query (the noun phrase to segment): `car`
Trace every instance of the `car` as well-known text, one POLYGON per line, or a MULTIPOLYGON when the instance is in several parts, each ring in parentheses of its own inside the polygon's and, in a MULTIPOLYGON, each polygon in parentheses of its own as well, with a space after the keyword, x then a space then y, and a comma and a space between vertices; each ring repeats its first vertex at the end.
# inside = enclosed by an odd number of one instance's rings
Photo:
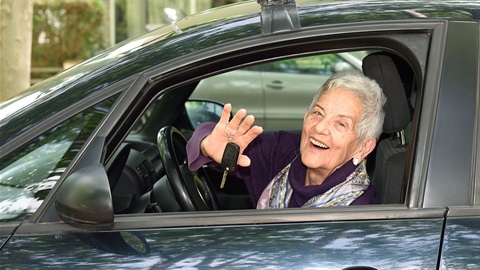
MULTIPOLYGON (((47 80, 34 85, 26 92, 0 105, 0 265, 6 269, 72 268, 77 269, 139 269, 217 268, 280 269, 475 269, 480 265, 479 95, 480 91, 480 4, 473 1, 293 1, 260 1, 238 3, 190 16, 115 46, 47 80), (242 180, 229 177, 224 188, 220 189, 221 174, 205 166, 194 172, 187 170, 185 144, 200 123, 218 120, 224 102, 231 102, 235 110, 240 99, 276 104, 287 111, 303 94, 284 96, 273 91, 258 100, 259 88, 248 88, 253 80, 262 80, 262 75, 250 75, 242 80, 240 74, 264 65, 302 61, 305 57, 320 59, 345 53, 355 55, 364 53, 358 59, 362 61, 361 71, 380 84, 387 97, 385 125, 375 152, 368 157, 368 172, 377 191, 379 204, 360 206, 263 210, 254 209, 242 180), (234 72, 237 94, 229 100, 195 94, 201 83, 234 72)), ((281 75, 282 79, 294 81, 298 77, 281 75)), ((321 70, 314 60, 311 68, 321 70)), ((319 75, 317 89, 324 78, 319 75)), ((232 90, 226 87, 220 93, 232 90)))

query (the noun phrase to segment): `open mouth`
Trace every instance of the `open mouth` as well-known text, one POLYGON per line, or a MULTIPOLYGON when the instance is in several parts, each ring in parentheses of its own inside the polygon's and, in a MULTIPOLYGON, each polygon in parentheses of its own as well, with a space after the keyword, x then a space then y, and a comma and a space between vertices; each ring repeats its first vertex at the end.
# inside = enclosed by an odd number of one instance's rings
POLYGON ((312 138, 310 138, 310 141, 315 147, 323 149, 329 149, 329 147, 323 143, 312 138))

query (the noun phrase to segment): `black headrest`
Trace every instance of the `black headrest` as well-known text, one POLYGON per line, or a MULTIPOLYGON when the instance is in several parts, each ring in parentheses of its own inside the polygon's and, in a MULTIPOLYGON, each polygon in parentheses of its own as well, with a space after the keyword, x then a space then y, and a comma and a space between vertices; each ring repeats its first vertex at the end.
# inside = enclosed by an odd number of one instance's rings
POLYGON ((391 134, 398 132, 404 129, 412 119, 412 110, 408 98, 411 94, 413 79, 413 73, 410 67, 404 60, 397 56, 389 53, 380 52, 368 55, 363 60, 363 71, 366 76, 376 81, 382 89, 387 99, 385 107, 385 118, 383 126, 383 132, 391 134))

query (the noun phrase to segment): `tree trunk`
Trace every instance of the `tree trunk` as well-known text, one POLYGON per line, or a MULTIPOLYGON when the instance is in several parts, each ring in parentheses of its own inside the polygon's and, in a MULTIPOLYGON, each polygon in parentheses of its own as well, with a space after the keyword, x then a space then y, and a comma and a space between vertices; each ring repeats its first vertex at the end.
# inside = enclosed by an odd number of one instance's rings
POLYGON ((5 100, 17 94, 30 86, 31 47, 32 41, 32 26, 33 4, 32 0, 0 0, 0 101, 5 100))
POLYGON ((136 1, 127 1, 126 4, 127 10, 126 8, 127 26, 127 38, 129 38, 142 34, 146 32, 146 0, 138 0, 136 1))

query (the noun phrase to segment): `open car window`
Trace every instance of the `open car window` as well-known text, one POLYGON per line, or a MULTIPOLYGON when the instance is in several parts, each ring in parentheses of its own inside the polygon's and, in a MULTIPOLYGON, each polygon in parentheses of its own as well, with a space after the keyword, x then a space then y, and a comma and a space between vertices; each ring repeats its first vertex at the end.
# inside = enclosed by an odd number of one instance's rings
MULTIPOLYGON (((245 107, 247 112, 255 116, 256 125, 261 125, 264 129, 264 133, 271 133, 282 130, 292 133, 299 133, 302 128, 304 114, 317 90, 334 73, 347 70, 363 72, 363 61, 367 58, 383 56, 382 52, 372 50, 357 51, 314 55, 290 58, 248 66, 211 76, 163 95, 146 109, 124 144, 128 144, 131 148, 125 171, 113 191, 114 200, 122 204, 118 213, 130 213, 128 205, 133 202, 136 206, 134 211, 156 211, 147 204, 153 197, 161 212, 169 212, 184 211, 172 184, 166 171, 176 164, 167 164, 161 158, 153 158, 153 152, 165 150, 167 146, 160 146, 160 142, 148 143, 139 139, 145 126, 157 116, 165 114, 168 108, 174 106, 170 95, 185 95, 189 99, 183 104, 185 113, 179 113, 173 125, 180 135, 174 135, 172 145, 181 144, 175 138, 182 136, 187 140, 198 125, 205 122, 217 122, 221 116, 222 106, 226 103, 231 103, 234 111, 245 107), (142 198, 141 208, 132 198, 142 198), (151 170, 155 173, 144 173, 151 170)), ((400 78, 394 91, 400 91, 408 103, 409 123, 397 131, 384 133, 378 142, 376 150, 367 157, 367 168, 371 183, 378 190, 378 200, 380 204, 403 204, 405 199, 405 189, 406 185, 403 181, 403 173, 391 178, 390 166, 404 171, 411 127, 411 119, 415 99, 413 81, 402 82, 400 78)), ((223 171, 205 166, 201 171, 211 184, 210 190, 205 193, 207 198, 214 195, 218 200, 216 207, 220 210, 254 209, 244 181, 231 175, 224 188, 220 188, 223 171)), ((186 162, 185 149, 175 150, 170 155, 180 159, 176 162, 182 167, 186 162)), ((412 71, 407 65, 400 77, 412 80, 412 71)), ((395 61, 404 61, 391 53, 385 53, 388 59, 393 56, 395 61)), ((157 120, 156 127, 160 128, 164 125, 157 120)), ((206 186, 200 180, 196 186, 206 186)))
POLYGON ((369 53, 366 51, 356 51, 331 54, 326 54, 292 58, 264 63, 247 67, 224 73, 201 80, 190 98, 208 100, 223 103, 232 103, 234 111, 243 108, 255 117, 257 125, 262 126, 266 132, 270 132, 278 130, 299 131, 302 126, 304 113, 315 93, 330 76, 339 71, 354 70, 361 72, 363 57, 369 53))

